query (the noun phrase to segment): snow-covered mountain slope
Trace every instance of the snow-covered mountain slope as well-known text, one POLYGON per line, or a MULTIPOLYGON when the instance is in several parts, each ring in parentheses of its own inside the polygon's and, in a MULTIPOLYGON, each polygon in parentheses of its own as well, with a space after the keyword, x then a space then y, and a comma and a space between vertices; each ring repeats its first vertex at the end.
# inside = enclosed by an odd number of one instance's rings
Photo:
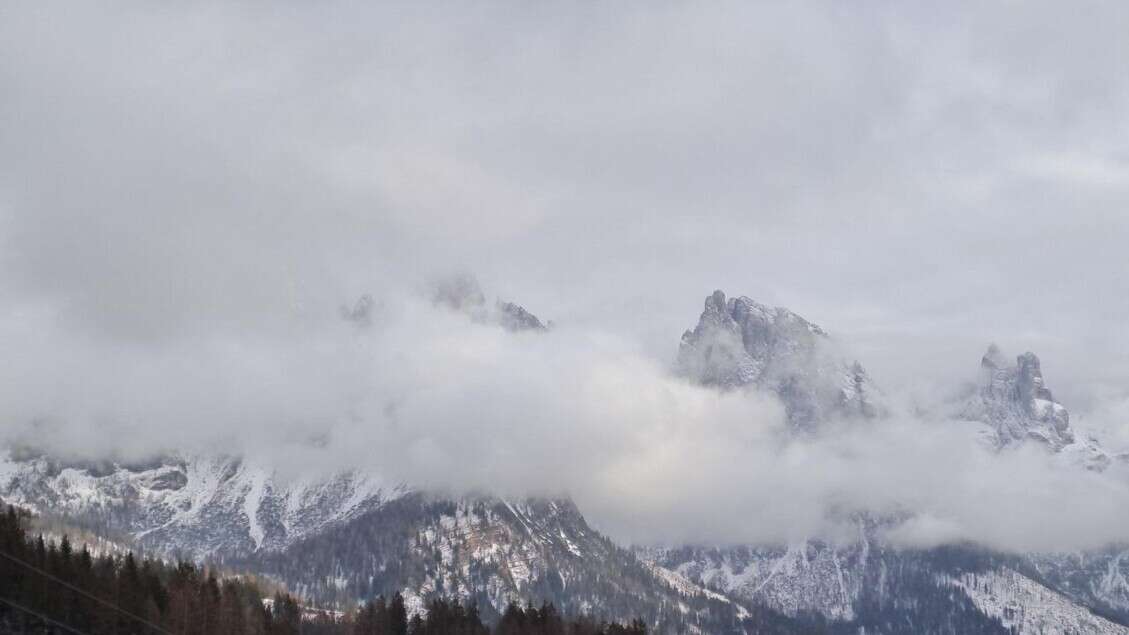
POLYGON ((862 538, 856 543, 837 546, 817 541, 804 541, 785 548, 753 547, 714 549, 684 547, 673 550, 640 549, 641 558, 669 568, 694 583, 718 591, 738 601, 764 604, 792 618, 812 614, 847 624, 867 619, 868 606, 896 606, 944 597, 943 591, 891 578, 891 572, 911 570, 962 590, 981 613, 1020 633, 1126 633, 1126 565, 1129 555, 1124 552, 1070 556, 1034 555, 1003 559, 1003 563, 980 552, 953 548, 921 552, 902 552, 862 538), (960 570, 970 561, 978 564, 974 572, 960 570))
POLYGON ((1129 635, 1129 628, 1097 615, 1065 596, 1007 567, 981 572, 966 572, 957 577, 942 577, 943 581, 963 591, 983 613, 1001 620, 1004 625, 1021 633, 1129 635))
POLYGON ((510 602, 551 600, 563 609, 613 617, 640 616, 668 631, 727 632, 720 625, 738 625, 749 613, 740 605, 642 561, 591 528, 570 501, 538 499, 510 501, 487 496, 452 499, 410 491, 404 486, 389 487, 373 475, 350 471, 318 479, 282 481, 271 471, 235 457, 167 457, 147 465, 57 463, 44 456, 8 456, 0 461, 0 500, 72 520, 86 531, 122 537, 151 551, 221 561, 229 567, 271 577, 317 604, 342 606, 399 590, 421 600, 434 595, 471 599, 500 612, 510 602))
POLYGON ((262 553, 234 563, 289 582, 291 588, 326 605, 406 588, 420 595, 438 594, 476 600, 485 610, 501 612, 509 602, 549 600, 566 612, 583 612, 603 616, 638 615, 668 631, 693 626, 715 633, 723 625, 739 624, 748 612, 720 594, 702 589, 672 573, 644 562, 591 528, 574 505, 566 500, 530 499, 515 501, 487 497, 450 500, 414 493, 358 519, 299 542, 280 552, 262 553))
POLYGON ((1039 580, 1070 598, 1089 606, 1099 608, 1105 613, 1116 617, 1118 621, 1129 622, 1129 549, 1122 545, 1099 551, 1049 554, 1028 554, 1024 556, 1025 570, 1031 571, 1039 580))
POLYGON ((814 541, 801 541, 784 547, 768 546, 742 546, 731 548, 682 547, 675 549, 645 549, 640 551, 641 557, 660 566, 670 569, 694 583, 742 601, 765 604, 784 614, 794 616, 806 613, 814 613, 830 619, 850 621, 855 618, 855 607, 860 598, 869 547, 869 541, 861 539, 858 543, 837 547, 814 541))
MULTIPOLYGON (((755 604, 763 603, 806 625, 807 632, 858 633, 1013 633, 999 617, 981 610, 970 598, 947 582, 960 576, 969 565, 980 571, 995 566, 987 554, 950 549, 922 551, 891 549, 862 536, 856 544, 834 545, 817 541, 804 541, 787 548, 751 548, 715 549, 695 548, 639 550, 642 558, 670 566, 692 582, 727 592, 728 597, 755 604), (686 552, 697 552, 689 559, 686 552)), ((1086 610, 1075 604, 1071 611, 1086 610)))
POLYGON ((280 480, 272 470, 235 457, 221 456, 165 457, 145 465, 59 463, 41 455, 15 460, 10 453, 0 456, 0 498, 36 510, 68 516, 91 527, 127 535, 144 547, 166 552, 176 551, 198 557, 281 549, 306 536, 379 507, 405 494, 405 487, 387 484, 370 474, 349 471, 323 478, 280 480))
POLYGON ((846 361, 837 355, 832 342, 824 330, 785 308, 770 308, 743 296, 728 299, 719 289, 706 298, 704 309, 695 328, 683 333, 678 356, 678 369, 684 375, 703 384, 729 389, 747 386, 774 391, 783 401, 790 422, 798 429, 811 431, 830 417, 873 417, 881 411, 878 392, 860 364, 846 361))

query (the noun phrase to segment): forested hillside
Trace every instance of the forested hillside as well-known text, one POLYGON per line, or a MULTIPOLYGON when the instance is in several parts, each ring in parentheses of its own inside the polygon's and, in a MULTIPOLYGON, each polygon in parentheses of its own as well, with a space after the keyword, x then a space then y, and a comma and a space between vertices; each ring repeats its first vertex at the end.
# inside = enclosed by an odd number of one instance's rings
POLYGON ((637 619, 628 625, 599 623, 583 618, 565 619, 552 604, 523 607, 511 604, 492 629, 484 624, 476 606, 432 599, 424 615, 409 616, 402 597, 397 593, 387 603, 382 596, 347 614, 305 610, 294 597, 280 592, 265 601, 258 585, 238 577, 225 577, 183 561, 172 565, 156 560, 135 558, 133 554, 94 556, 86 546, 76 549, 65 535, 57 542, 27 535, 27 516, 9 505, 0 516, 0 633, 27 633, 229 635, 353 634, 358 635, 521 634, 566 635, 640 635, 647 632, 646 625, 637 619))

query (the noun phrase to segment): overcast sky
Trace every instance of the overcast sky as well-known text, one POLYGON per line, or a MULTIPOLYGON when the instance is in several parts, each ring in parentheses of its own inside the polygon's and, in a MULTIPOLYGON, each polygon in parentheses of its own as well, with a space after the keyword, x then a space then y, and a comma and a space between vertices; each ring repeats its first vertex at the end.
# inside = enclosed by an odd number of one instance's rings
MULTIPOLYGON (((515 300, 564 329, 544 355, 591 347, 541 370, 575 379, 614 358, 658 382, 713 288, 792 308, 839 337, 888 390, 920 395, 971 377, 988 342, 1041 354, 1048 385, 1081 421, 1088 418, 1129 443, 1129 165, 1129 6, 1123 3, 945 3, 944 7, 909 7, 899 3, 645 3, 311 4, 6 2, 0 9, 0 276, 1 424, 13 429, 36 417, 83 421, 95 441, 114 426, 189 427, 207 432, 298 421, 301 434, 367 411, 338 403, 398 377, 388 366, 403 362, 417 379, 445 364, 429 355, 452 348, 446 317, 409 332, 398 331, 417 308, 407 299, 447 271, 472 271, 491 295, 515 300), (396 357, 351 351, 338 309, 369 292, 386 308, 388 331, 355 347, 391 347, 388 332, 415 343, 396 357)), ((519 382, 518 401, 532 410, 561 402, 559 393, 519 382)), ((429 416, 445 417, 467 404, 453 397, 429 416)), ((647 419, 658 407, 623 417, 647 419)))

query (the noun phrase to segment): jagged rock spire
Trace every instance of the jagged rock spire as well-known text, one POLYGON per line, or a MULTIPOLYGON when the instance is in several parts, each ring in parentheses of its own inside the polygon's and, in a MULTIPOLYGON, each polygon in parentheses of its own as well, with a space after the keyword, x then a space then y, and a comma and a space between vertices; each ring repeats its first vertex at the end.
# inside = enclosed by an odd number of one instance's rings
POLYGON ((1059 450, 1075 441, 1067 409, 1055 400, 1050 390, 1046 388, 1039 359, 1033 352, 1026 352, 1015 358, 1015 364, 1010 363, 994 343, 982 358, 981 365, 984 375, 979 391, 965 408, 965 416, 988 424, 995 432, 995 445, 1002 447, 1031 439, 1046 443, 1052 450, 1059 450))

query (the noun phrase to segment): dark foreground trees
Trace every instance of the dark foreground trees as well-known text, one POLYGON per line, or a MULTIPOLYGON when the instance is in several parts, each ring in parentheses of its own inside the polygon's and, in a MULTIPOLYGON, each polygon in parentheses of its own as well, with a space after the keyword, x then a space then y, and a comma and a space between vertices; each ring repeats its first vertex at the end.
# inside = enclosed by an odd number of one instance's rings
POLYGON ((0 512, 0 633, 66 633, 131 635, 172 633, 190 635, 234 634, 267 635, 298 632, 300 612, 294 599, 282 594, 265 603, 257 586, 238 578, 217 578, 214 574, 187 562, 170 565, 154 560, 139 560, 132 554, 95 556, 84 546, 76 551, 65 535, 58 542, 26 537, 26 517, 10 506, 0 512))
POLYGON ((139 560, 132 554, 95 556, 84 546, 76 550, 65 535, 57 541, 27 536, 26 517, 10 505, 0 511, 0 633, 150 635, 491 635, 642 635, 647 629, 639 620, 628 626, 563 618, 550 603, 539 608, 510 605, 493 631, 483 624, 476 606, 434 599, 427 606, 426 616, 409 619, 403 596, 397 594, 389 601, 379 598, 346 615, 304 610, 294 598, 281 592, 266 601, 257 585, 240 577, 217 577, 215 573, 186 562, 170 565, 152 559, 139 560))
POLYGON ((431 601, 427 606, 426 617, 416 615, 406 624, 403 619, 402 598, 397 594, 389 604, 381 597, 359 609, 353 622, 353 635, 488 635, 602 635, 646 635, 646 625, 637 620, 628 626, 595 622, 586 618, 565 619, 552 604, 544 604, 539 608, 531 606, 523 607, 511 603, 492 632, 480 619, 478 608, 471 604, 465 605, 440 599, 431 601))

